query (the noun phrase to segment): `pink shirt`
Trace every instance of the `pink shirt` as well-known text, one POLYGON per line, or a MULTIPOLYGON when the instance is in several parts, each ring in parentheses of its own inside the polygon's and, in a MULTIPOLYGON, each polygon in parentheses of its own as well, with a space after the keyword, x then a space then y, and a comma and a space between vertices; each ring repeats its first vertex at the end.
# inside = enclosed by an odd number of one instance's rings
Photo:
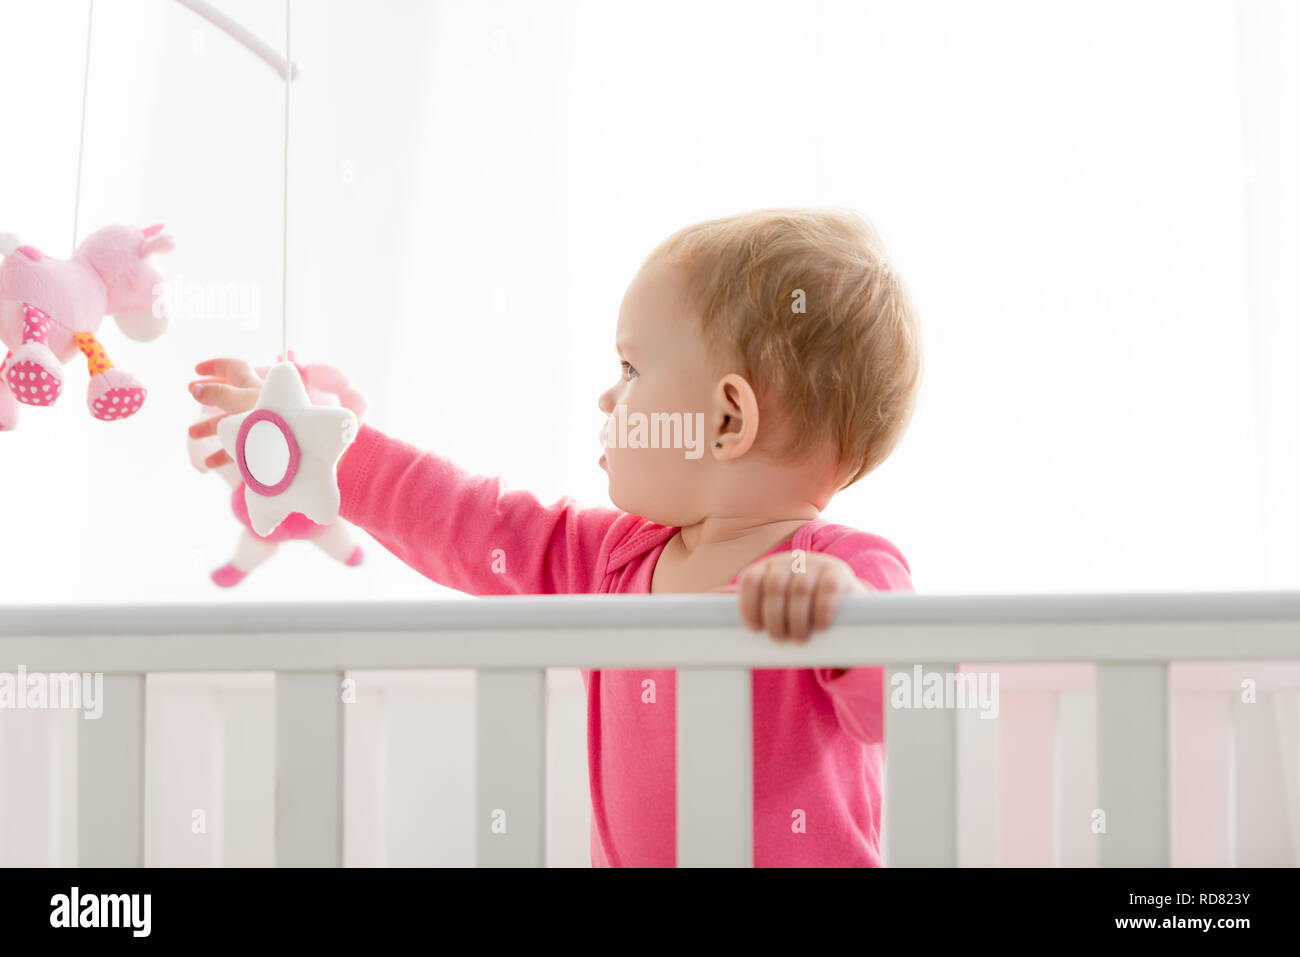
MULTIPOLYGON (((586 593, 649 593, 654 564, 676 530, 612 508, 583 508, 567 497, 547 506, 527 491, 507 490, 499 479, 470 475, 443 459, 363 425, 338 465, 342 517, 366 530, 402 561, 438 583, 476 595, 586 593)), ((759 669, 753 671, 754 866, 879 866, 883 740, 883 671, 879 668, 849 669, 759 669)), ((587 701, 592 866, 675 866, 676 859, 675 808, 675 672, 671 670, 583 670, 587 701), (644 703, 642 681, 655 679, 656 702, 644 703)), ((796 548, 834 555, 849 563, 863 582, 878 590, 912 590, 909 566, 896 547, 881 537, 815 519, 769 554, 796 548)))

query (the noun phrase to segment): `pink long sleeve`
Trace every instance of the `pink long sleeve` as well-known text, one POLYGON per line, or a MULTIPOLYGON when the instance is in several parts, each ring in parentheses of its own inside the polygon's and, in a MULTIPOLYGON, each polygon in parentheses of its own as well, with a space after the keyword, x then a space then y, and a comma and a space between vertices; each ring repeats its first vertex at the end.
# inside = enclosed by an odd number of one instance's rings
POLYGON ((501 479, 470 475, 447 460, 363 425, 337 466, 342 518, 364 529, 407 565, 440 584, 476 595, 578 593, 595 591, 600 573, 607 567, 611 545, 622 537, 617 526, 633 518, 612 508, 583 508, 567 497, 549 506, 527 491, 506 489, 501 479))
MULTIPOLYGON (((870 667, 847 669, 814 669, 817 681, 831 696, 837 718, 847 732, 865 744, 875 744, 883 741, 884 668, 870 667)), ((877 536, 840 527, 835 538, 818 544, 817 550, 844 560, 852 567, 860 580, 879 591, 914 591, 907 562, 893 545, 877 536)))

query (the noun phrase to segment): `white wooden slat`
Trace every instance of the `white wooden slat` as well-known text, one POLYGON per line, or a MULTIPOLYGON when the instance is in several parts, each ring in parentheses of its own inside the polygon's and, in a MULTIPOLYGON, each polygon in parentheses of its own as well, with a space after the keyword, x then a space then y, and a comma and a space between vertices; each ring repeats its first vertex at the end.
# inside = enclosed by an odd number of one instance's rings
POLYGON ((276 675, 275 697, 276 745, 275 857, 277 866, 306 867, 337 867, 342 865, 343 833, 343 763, 344 759, 342 673, 330 672, 281 672, 276 675))
POLYGON ((389 735, 387 707, 390 689, 382 685, 373 673, 350 672, 347 676, 356 682, 355 698, 346 705, 348 718, 345 724, 345 752, 348 756, 345 778, 345 803, 349 825, 345 831, 345 860, 350 867, 375 867, 389 865, 387 844, 388 820, 387 810, 389 735))
MULTIPOLYGON (((914 666, 885 668, 884 698, 886 761, 884 780, 885 795, 883 813, 883 854, 886 866, 952 867, 957 865, 958 834, 957 713, 954 708, 894 707, 891 701, 893 688, 911 688, 915 681, 914 666), (897 685, 895 675, 906 676, 897 685)), ((921 672, 923 683, 931 672, 941 676, 957 672, 956 664, 926 666, 921 672)))
POLYGON ((1300 866, 1300 694, 1292 690, 1274 694, 1274 705, 1280 748, 1280 760, 1288 810, 1286 818, 1290 840, 1292 866, 1300 866))
POLYGON ((543 867, 546 863, 545 681, 544 669, 519 669, 482 670, 477 673, 476 719, 476 776, 475 813, 476 859, 479 867, 543 867))
POLYGON ((112 674, 103 676, 101 717, 89 719, 79 715, 77 789, 78 866, 84 867, 141 867, 144 862, 144 822, 146 677, 142 674, 112 674))
POLYGON ((1170 864, 1169 769, 1169 715, 1168 666, 1163 663, 1098 665, 1097 676, 1098 764, 1099 807, 1105 814, 1105 833, 1101 836, 1099 859, 1102 867, 1133 866, 1164 867, 1170 864))
POLYGON ((958 776, 961 783, 961 799, 958 803, 958 836, 957 867, 997 867, 1000 843, 1000 802, 1002 787, 1001 761, 1002 746, 1001 719, 984 719, 977 710, 967 709, 956 712, 958 776))
POLYGON ((1093 834, 1091 826, 1092 814, 1097 807, 1097 770, 1095 684, 1095 671, 1086 690, 1068 690, 1059 692, 1057 726, 1058 735, 1059 789, 1056 795, 1059 840, 1057 864, 1064 867, 1096 867, 1098 863, 1098 837, 1093 834))
POLYGON ((743 668, 712 669, 679 669, 676 673, 676 800, 677 862, 679 867, 753 867, 752 737, 752 672, 743 668))
POLYGON ((547 673, 547 768, 549 813, 547 839, 548 867, 589 867, 591 862, 591 808, 587 751, 584 745, 587 728, 587 699, 585 685, 580 671, 575 669, 551 669, 547 673))

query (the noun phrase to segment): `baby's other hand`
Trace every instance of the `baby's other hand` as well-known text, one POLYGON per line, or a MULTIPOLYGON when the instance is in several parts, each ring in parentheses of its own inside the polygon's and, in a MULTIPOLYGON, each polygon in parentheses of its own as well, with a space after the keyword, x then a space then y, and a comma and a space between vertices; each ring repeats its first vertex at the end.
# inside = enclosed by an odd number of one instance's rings
MULTIPOLYGON (((215 435, 218 422, 227 415, 248 411, 256 405, 263 383, 250 363, 240 359, 228 358, 215 358, 198 363, 195 368, 196 372, 209 378, 192 381, 189 387, 192 396, 203 405, 222 409, 223 413, 189 426, 188 435, 195 439, 215 435)), ((217 468, 233 461, 224 449, 206 457, 204 461, 208 468, 217 468)))
POLYGON ((737 585, 729 588, 738 591, 742 618, 752 631, 766 630, 774 640, 805 642, 812 631, 823 630, 830 626, 843 595, 874 590, 857 578, 849 564, 836 557, 814 552, 791 551, 771 556, 752 565, 741 574, 737 585))

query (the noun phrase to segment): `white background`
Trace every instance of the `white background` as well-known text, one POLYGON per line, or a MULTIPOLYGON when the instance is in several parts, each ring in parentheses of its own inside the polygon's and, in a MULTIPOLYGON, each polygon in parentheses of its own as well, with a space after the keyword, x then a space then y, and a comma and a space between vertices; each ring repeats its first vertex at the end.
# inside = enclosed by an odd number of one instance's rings
MULTIPOLYGON (((1281 2, 507 2, 297 2, 295 8, 289 307, 289 342, 300 360, 337 364, 369 398, 371 425, 542 495, 606 503, 595 398, 619 373, 611 341, 621 293, 647 252, 670 231, 702 218, 773 205, 847 205, 872 218, 913 290, 924 322, 927 372, 915 423, 893 458, 834 502, 826 517, 886 536, 904 551, 921 593, 1300 588, 1300 90, 1300 8, 1281 2)), ((269 364, 280 348, 282 86, 266 65, 172 0, 97 0, 90 71, 80 235, 104 224, 165 222, 179 249, 160 261, 169 280, 240 287, 260 305, 256 315, 183 314, 160 341, 135 344, 105 323, 108 354, 152 389, 142 414, 106 424, 85 413, 81 363, 55 409, 27 409, 19 431, 0 436, 0 606, 15 603, 270 601, 452 597, 368 540, 365 565, 346 569, 305 544, 291 544, 235 590, 219 591, 206 575, 228 559, 238 532, 223 483, 190 467, 183 432, 197 412, 185 389, 196 360, 225 354, 269 364)), ((86 21, 85 0, 0 1, 0 227, 56 256, 69 253, 86 21)), ((280 49, 285 39, 281 3, 223 0, 220 7, 280 49)), ((204 852, 154 848, 165 860, 215 860, 204 852)), ((582 802, 581 764, 572 765, 568 807, 582 802)), ((416 846, 405 829, 393 853, 416 846)))
MULTIPOLYGON (((827 517, 889 537, 908 556, 919 592, 1007 592, 1295 587, 1300 581, 1300 320, 1294 10, 1277 3, 324 3, 296 4, 289 337, 299 359, 338 364, 369 398, 371 425, 542 495, 605 503, 595 396, 618 374, 611 341, 621 293, 647 251, 670 230, 706 217, 772 204, 855 207, 874 220, 915 293, 923 319, 928 371, 914 425, 891 460, 832 504, 827 517)), ((179 5, 167 0, 99 0, 91 61, 81 234, 110 222, 167 223, 180 248, 161 262, 169 281, 242 285, 260 304, 257 316, 183 314, 156 343, 132 343, 107 323, 102 338, 115 361, 151 386, 145 410, 127 423, 98 423, 84 412, 81 365, 58 407, 32 410, 0 444, 0 602, 280 600, 425 597, 445 593, 372 543, 361 568, 343 568, 308 546, 292 545, 230 593, 215 588, 206 573, 226 561, 238 531, 221 482, 190 467, 182 433, 197 411, 184 389, 196 360, 226 353, 269 364, 280 346, 281 92, 273 70, 179 5)), ((70 244, 86 3, 4 3, 0 50, 6 149, 0 151, 0 228, 59 256, 70 244)), ((282 5, 248 1, 221 6, 277 47, 283 46, 282 5)))

